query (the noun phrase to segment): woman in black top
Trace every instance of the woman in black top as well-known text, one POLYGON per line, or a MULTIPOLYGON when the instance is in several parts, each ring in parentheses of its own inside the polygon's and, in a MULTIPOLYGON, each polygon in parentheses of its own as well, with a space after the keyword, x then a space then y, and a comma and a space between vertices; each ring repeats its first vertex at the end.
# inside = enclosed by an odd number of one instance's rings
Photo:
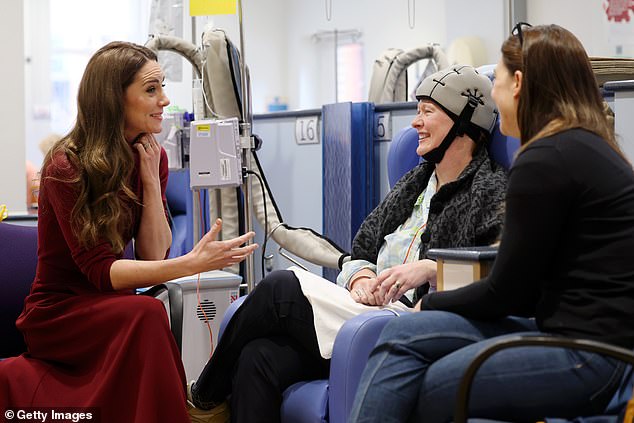
MULTIPOLYGON (((559 335, 597 340, 628 348, 634 348, 634 172, 615 142, 613 130, 602 109, 602 100, 587 56, 580 42, 568 31, 556 25, 533 27, 519 25, 502 46, 502 57, 495 70, 494 99, 500 111, 502 133, 521 138, 522 146, 509 175, 505 224, 498 256, 489 277, 456 291, 428 294, 421 299, 421 312, 395 319, 385 328, 365 370, 350 418, 350 422, 407 421, 446 422, 452 419, 458 383, 475 354, 484 347, 509 334, 559 335)), ((469 416, 516 421, 537 421, 547 416, 570 417, 603 413, 623 377, 624 366, 600 355, 557 348, 524 347, 501 351, 488 360, 476 375, 470 402, 469 416)))

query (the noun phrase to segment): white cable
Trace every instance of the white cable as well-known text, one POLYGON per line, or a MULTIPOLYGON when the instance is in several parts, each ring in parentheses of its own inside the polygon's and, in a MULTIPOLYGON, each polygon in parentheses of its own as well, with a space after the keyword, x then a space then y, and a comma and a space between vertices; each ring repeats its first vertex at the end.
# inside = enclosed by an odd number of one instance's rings
POLYGON ((206 64, 206 60, 204 60, 203 59, 201 68, 202 70, 201 82, 201 86, 203 97, 204 102, 206 106, 210 112, 212 116, 213 117, 221 119, 222 117, 213 110, 209 104, 205 91, 204 80, 205 78, 204 71, 206 64))

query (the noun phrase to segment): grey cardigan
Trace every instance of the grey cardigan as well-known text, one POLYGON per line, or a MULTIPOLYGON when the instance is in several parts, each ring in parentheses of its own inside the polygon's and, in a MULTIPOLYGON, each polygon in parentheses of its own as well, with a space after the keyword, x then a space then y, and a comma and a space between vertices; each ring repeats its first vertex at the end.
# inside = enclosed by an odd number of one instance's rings
MULTIPOLYGON (((421 245, 419 259, 425 258, 428 250, 432 248, 467 247, 471 246, 488 245, 496 241, 500 234, 503 222, 503 206, 507 181, 507 175, 501 167, 490 160, 486 148, 480 147, 476 151, 472 160, 455 181, 443 185, 432 199, 426 228, 421 235, 421 245)), ((352 259, 362 259, 376 264, 377 257, 385 236, 393 232, 410 217, 416 200, 426 187, 435 168, 433 164, 425 162, 417 166, 402 177, 379 205, 369 214, 361 225, 352 243, 352 259)))

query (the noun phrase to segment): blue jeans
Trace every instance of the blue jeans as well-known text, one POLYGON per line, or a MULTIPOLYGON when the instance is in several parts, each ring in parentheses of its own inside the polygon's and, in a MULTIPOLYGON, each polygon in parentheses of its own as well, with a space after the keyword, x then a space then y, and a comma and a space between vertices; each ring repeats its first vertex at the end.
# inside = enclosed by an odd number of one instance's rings
MULTIPOLYGON (((439 311, 424 311, 396 318, 385 327, 363 373, 351 413, 349 422, 448 422, 452 420, 458 386, 465 370, 475 355, 484 347, 509 334, 543 335, 533 320, 513 317, 492 321, 471 320, 452 313, 439 311)), ((597 414, 603 411, 619 385, 624 366, 615 361, 596 354, 568 350, 560 348, 520 347, 495 353, 478 371, 472 390, 469 406, 469 416, 510 421, 537 421, 546 416, 570 417, 597 414)))

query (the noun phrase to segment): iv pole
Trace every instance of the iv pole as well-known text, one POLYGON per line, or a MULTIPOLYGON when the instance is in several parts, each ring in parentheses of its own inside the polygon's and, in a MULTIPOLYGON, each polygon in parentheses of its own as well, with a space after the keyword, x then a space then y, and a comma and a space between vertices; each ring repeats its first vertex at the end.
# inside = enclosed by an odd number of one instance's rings
MULTIPOLYGON (((253 219, 251 213, 251 178, 247 175, 252 171, 251 160, 251 150, 253 147, 253 139, 251 131, 251 124, 249 112, 249 104, 251 100, 249 97, 249 91, 247 87, 247 79, 244 49, 244 33, 242 19, 242 0, 238 0, 238 21, 240 28, 240 80, 242 92, 242 121, 240 124, 240 144, 242 148, 242 165, 246 172, 243 176, 242 183, 242 191, 244 194, 243 211, 245 218, 245 232, 253 231, 253 219)), ((247 290, 249 294, 255 287, 255 264, 252 254, 245 259, 245 275, 247 290)), ((194 216, 198 216, 201 205, 198 196, 195 192, 192 192, 193 200, 194 216)), ((198 234, 200 230, 197 219, 194 219, 194 244, 199 241, 198 234)), ((196 41, 196 18, 192 16, 192 37, 194 44, 196 41)), ((253 244, 252 239, 246 244, 253 244)))
MULTIPOLYGON (((243 176, 242 190, 244 195, 243 208, 245 219, 245 232, 251 231, 253 227, 253 222, 251 212, 251 193, 252 189, 251 178, 247 175, 252 171, 251 160, 251 150, 253 147, 253 142, 248 105, 250 101, 247 83, 243 26, 242 11, 242 0, 238 0, 238 9, 240 44, 240 53, 241 91, 242 121, 240 124, 240 140, 242 151, 242 159, 243 167, 246 172, 243 176)), ((253 255, 249 255, 245 261, 245 273, 244 278, 246 279, 247 293, 249 293, 255 288, 255 281, 254 260, 253 255)), ((194 216, 198 216, 201 205, 198 196, 193 192, 193 202, 194 216)), ((195 217, 193 230, 195 243, 199 240, 198 235, 200 230, 198 221, 195 217)), ((193 42, 196 43, 196 24, 195 17, 192 17, 192 34, 193 42)), ((246 244, 253 244, 252 239, 246 244)))
MULTIPOLYGON (((195 246, 205 233, 201 234, 202 227, 205 224, 199 220, 201 207, 204 207, 201 203, 198 190, 192 190, 191 194, 192 198, 193 230, 193 246, 195 246)), ((192 39, 192 43, 196 45, 196 20, 195 16, 191 16, 192 39)), ((192 68, 192 81, 197 77, 196 70, 192 68)))
MULTIPOLYGON (((251 161, 251 151, 253 147, 252 129, 250 120, 248 103, 250 102, 247 81, 246 66, 243 25, 242 4, 242 0, 238 0, 238 10, 240 41, 240 61, 241 81, 242 99, 241 103, 242 109, 242 122, 240 126, 242 154, 242 162, 246 172, 243 176, 243 192, 244 196, 243 207, 245 219, 245 231, 248 232, 252 230, 253 226, 251 211, 251 198, 252 186, 249 174, 252 170, 251 161)), ((252 254, 245 259, 245 277, 247 285, 247 293, 249 293, 254 289, 255 285, 254 258, 252 254)), ((251 239, 248 244, 254 243, 251 239)))

